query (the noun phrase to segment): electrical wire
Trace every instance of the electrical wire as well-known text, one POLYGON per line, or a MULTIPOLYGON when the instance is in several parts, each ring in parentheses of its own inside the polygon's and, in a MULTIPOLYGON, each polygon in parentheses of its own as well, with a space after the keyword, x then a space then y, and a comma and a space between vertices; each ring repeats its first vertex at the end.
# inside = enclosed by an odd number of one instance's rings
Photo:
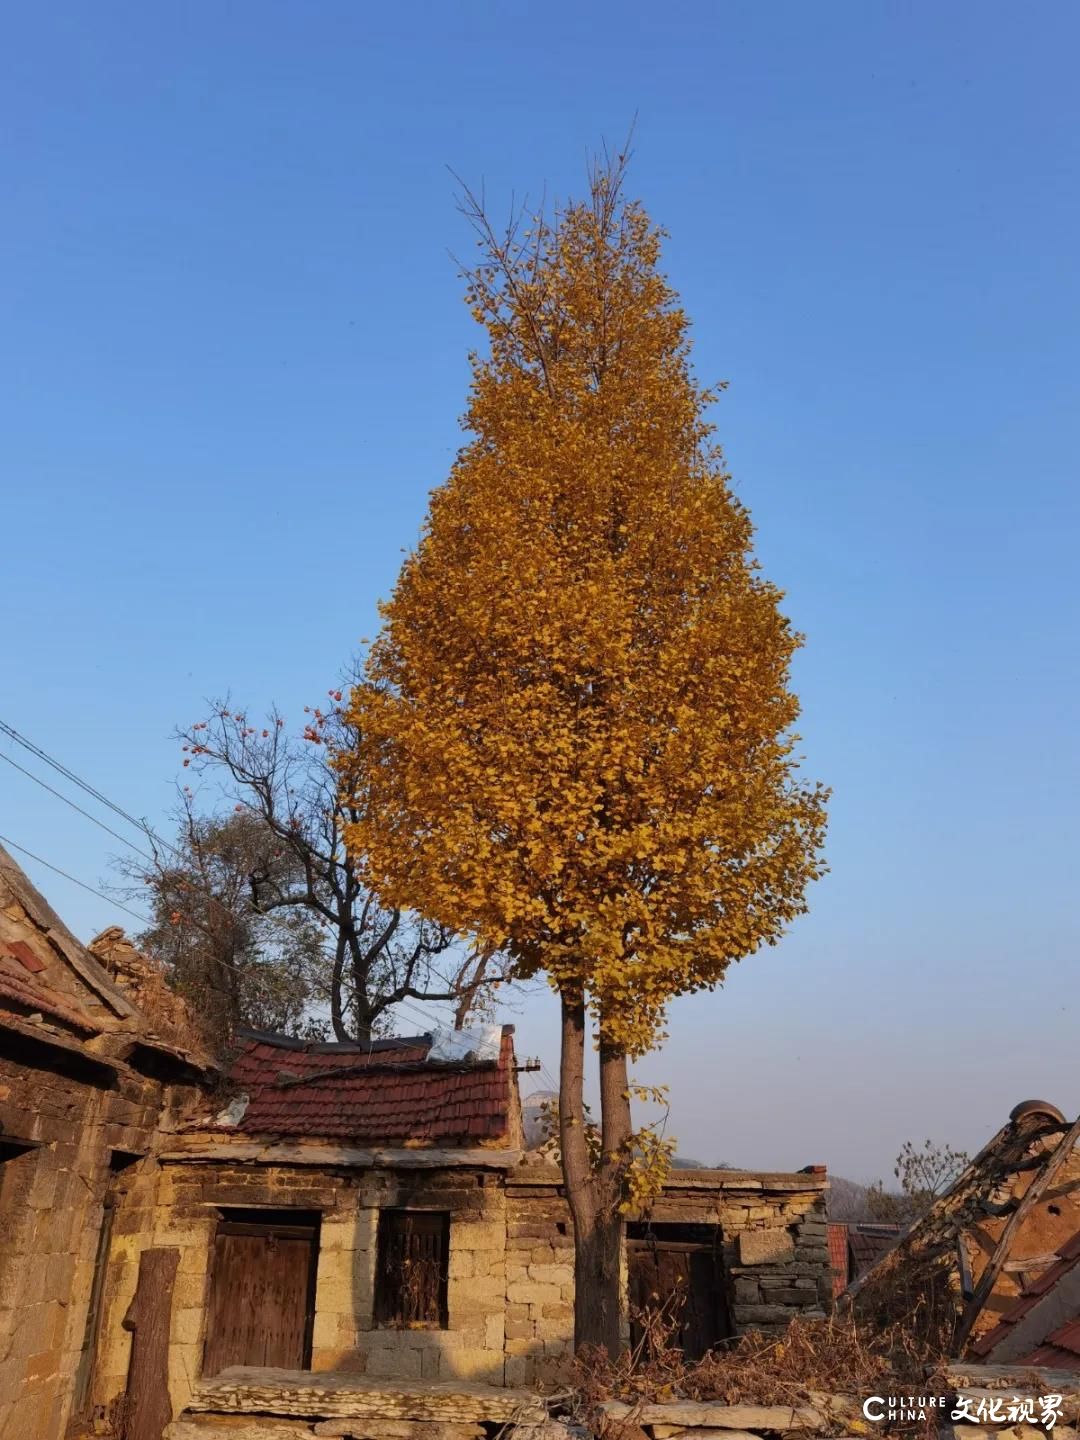
POLYGON ((131 840, 104 824, 101 820, 24 767, 8 755, 0 751, 0 758, 38 785, 86 818, 117 840, 133 849, 148 862, 153 863, 153 857, 133 844, 131 840))
POLYGON ((109 896, 4 835, 0 834, 0 842, 17 851, 83 889, 95 895, 127 913, 144 925, 148 927, 152 924, 148 919, 109 896))
MULTIPOLYGON (((182 854, 178 848, 157 834, 145 820, 138 819, 72 770, 5 721, 0 718, 0 731, 47 764, 65 778, 149 837, 151 841, 182 860, 182 854)), ((1 751, 0 756, 13 767, 149 862, 154 864, 154 858, 134 843, 1 751)), ((152 922, 117 900, 12 841, 13 847, 86 891, 107 901, 150 928, 152 922)), ((395 1005, 430 1027, 431 1017, 409 1001, 398 1001, 395 1005)), ((278 916, 262 912, 262 918, 292 939, 294 934, 278 916)), ((453 1012, 447 1002, 424 1002, 443 1009, 453 1020, 453 1012)), ((207 890, 204 898, 226 910, 227 906, 207 890)), ((437 970, 432 972, 449 990, 451 982, 437 970)))

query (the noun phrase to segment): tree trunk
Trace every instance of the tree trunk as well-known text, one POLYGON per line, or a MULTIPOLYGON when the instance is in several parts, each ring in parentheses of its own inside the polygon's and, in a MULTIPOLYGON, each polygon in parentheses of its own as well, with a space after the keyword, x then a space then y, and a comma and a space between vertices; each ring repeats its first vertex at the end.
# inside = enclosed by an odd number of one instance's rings
POLYGON ((605 1152, 598 1170, 592 1166, 586 1135, 583 1090, 585 1042, 585 1008, 583 999, 563 994, 560 1071, 559 1126, 563 1175, 574 1226, 575 1256, 575 1348, 590 1345, 604 1348, 612 1358, 619 1353, 621 1341, 620 1268, 622 1222, 617 1207, 623 1159, 622 1142, 629 1134, 629 1102, 626 1096, 626 1057, 601 1052, 602 1135, 605 1152))
POLYGON ((180 1254, 177 1248, 155 1248, 141 1252, 136 1292, 121 1325, 133 1333, 122 1427, 123 1440, 159 1440, 172 1418, 168 1366, 173 1291, 180 1254))

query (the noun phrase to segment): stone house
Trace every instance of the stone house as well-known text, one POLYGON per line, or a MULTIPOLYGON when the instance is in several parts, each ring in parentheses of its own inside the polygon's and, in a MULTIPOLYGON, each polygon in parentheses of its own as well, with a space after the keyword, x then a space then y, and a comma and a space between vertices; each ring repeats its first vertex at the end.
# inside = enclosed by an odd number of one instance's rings
MULTIPOLYGON (((0 1236, 0 1432, 44 1440, 123 1420, 126 1397, 152 1389, 162 1397, 159 1430, 187 1409, 284 1413, 313 1384, 331 1416, 336 1392, 360 1386, 414 1387, 450 1381, 522 1388, 558 1383, 573 1349, 573 1228, 558 1169, 524 1148, 512 1028, 387 1040, 365 1045, 306 1043, 276 1035, 242 1034, 225 1079, 144 1013, 154 987, 117 931, 81 947, 5 856, 0 914, 0 1236)), ((830 1295, 822 1166, 791 1175, 699 1170, 673 1173, 648 1212, 626 1217, 625 1286, 630 1305, 655 1306, 675 1297, 681 1341, 691 1354, 749 1328, 780 1329, 792 1315, 820 1314, 830 1295)))
POLYGON ((89 1413, 94 1359, 101 1337, 106 1275, 113 1289, 126 1289, 131 1256, 130 1230, 137 1225, 149 1155, 192 1103, 208 1074, 206 1062, 171 1035, 176 1017, 166 1003, 155 1021, 139 1010, 101 961, 74 938, 4 849, 0 848, 0 1434, 31 1440, 57 1440, 73 1416, 89 1413))

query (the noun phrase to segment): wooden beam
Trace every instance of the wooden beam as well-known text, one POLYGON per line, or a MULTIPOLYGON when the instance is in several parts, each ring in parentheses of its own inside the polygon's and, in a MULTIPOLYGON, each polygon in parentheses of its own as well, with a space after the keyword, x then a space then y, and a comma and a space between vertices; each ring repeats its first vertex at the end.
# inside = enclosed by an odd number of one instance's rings
POLYGON ((1034 1270, 1044 1270, 1061 1259, 1057 1252, 1046 1254, 1006 1260, 1002 1267, 1003 1271, 1007 1273, 1021 1273, 1034 1270))
POLYGON ((1071 1154, 1080 1137, 1080 1119, 1077 1119, 1048 1158, 1041 1172, 1034 1178, 1006 1225, 991 1258, 979 1279, 972 1297, 962 1314, 954 1347, 959 1352, 965 1344, 1001 1273, 1018 1230, 1023 1220, 1031 1211, 1071 1154))

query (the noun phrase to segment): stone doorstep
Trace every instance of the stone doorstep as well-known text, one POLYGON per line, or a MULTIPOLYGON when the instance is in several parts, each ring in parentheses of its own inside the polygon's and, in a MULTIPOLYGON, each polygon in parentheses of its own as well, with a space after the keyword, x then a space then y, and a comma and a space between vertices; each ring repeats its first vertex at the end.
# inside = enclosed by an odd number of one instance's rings
POLYGON ((479 1383, 452 1381, 425 1383, 377 1381, 341 1372, 300 1372, 237 1366, 195 1384, 187 1412, 210 1412, 217 1416, 246 1414, 304 1418, 459 1422, 475 1424, 481 1421, 536 1423, 546 1419, 547 1411, 542 1399, 530 1390, 517 1390, 479 1383))

